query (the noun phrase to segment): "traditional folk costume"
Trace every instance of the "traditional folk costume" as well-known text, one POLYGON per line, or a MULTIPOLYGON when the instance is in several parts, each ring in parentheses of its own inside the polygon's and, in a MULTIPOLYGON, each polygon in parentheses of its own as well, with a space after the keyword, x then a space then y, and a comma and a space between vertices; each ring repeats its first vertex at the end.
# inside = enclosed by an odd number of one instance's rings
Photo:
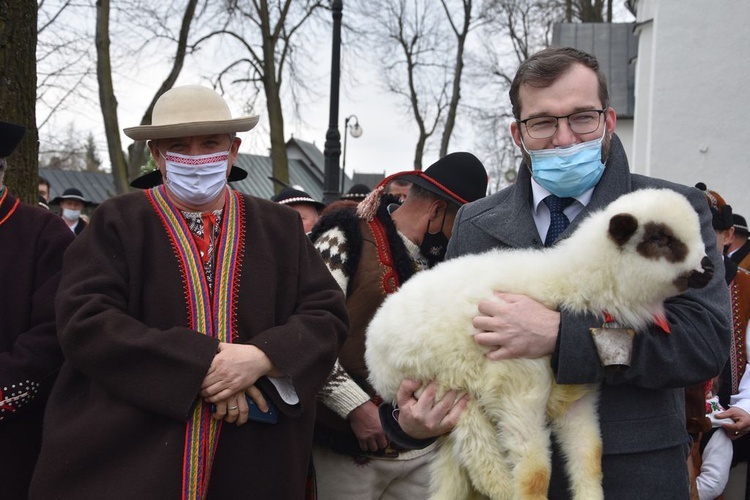
POLYGON ((6 500, 24 499, 28 498, 28 488, 41 443, 43 413, 49 392, 63 360, 56 334, 54 311, 55 294, 59 283, 64 251, 75 237, 60 218, 45 209, 25 204, 10 194, 7 188, 0 187, 0 308, 0 448, 0 497, 6 500))
POLYGON ((741 267, 745 269, 750 269, 750 240, 748 240, 739 248, 731 254, 730 258, 737 264, 741 267))
MULTIPOLYGON (((725 258, 726 273, 729 284, 732 306, 733 341, 730 347, 730 355, 729 360, 723 372, 719 392, 720 399, 723 405, 737 406, 750 414, 750 373, 747 354, 750 347, 750 321, 750 272, 738 266, 729 259, 725 258)), ((734 449, 733 463, 750 460, 750 435, 746 435, 733 441, 734 449)))
POLYGON ((330 499, 423 498, 428 495, 429 463, 434 455, 434 440, 423 441, 401 439, 397 445, 392 439, 385 448, 374 453, 363 452, 347 418, 354 409, 370 401, 379 406, 382 421, 384 412, 390 417, 392 409, 372 388, 367 381, 369 372, 365 362, 365 339, 367 327, 383 301, 415 273, 441 260, 448 242, 441 225, 437 233, 426 232, 419 247, 398 230, 389 212, 398 208, 398 197, 381 195, 389 181, 395 178, 405 180, 447 202, 460 206, 483 197, 487 187, 487 174, 481 162, 470 153, 456 152, 445 156, 423 171, 400 172, 385 179, 358 205, 357 212, 343 209, 332 212, 320 220, 311 236, 327 265, 346 295, 351 324, 348 337, 339 354, 339 361, 319 396, 321 403, 318 407, 314 460, 321 497, 330 499))
POLYGON ((61 344, 67 358, 50 399, 41 454, 32 485, 31 498, 108 499, 158 498, 265 498, 297 500, 304 497, 312 437, 315 396, 328 375, 346 331, 346 314, 342 294, 304 232, 295 211, 226 189, 224 209, 198 216, 180 212, 167 197, 162 187, 109 199, 97 209, 87 230, 73 243, 65 261, 58 308, 61 344), (256 383, 282 412, 276 425, 249 421, 240 427, 211 418, 211 407, 197 396, 220 341, 258 346, 287 378, 272 384, 265 376, 256 383))
MULTIPOLYGON (((368 371, 364 361, 366 329, 377 309, 389 294, 394 292, 417 271, 427 268, 427 262, 416 245, 399 233, 387 210, 392 197, 384 197, 381 201, 376 216, 370 221, 359 217, 353 210, 338 210, 322 218, 312 232, 311 237, 341 289, 346 292, 346 302, 350 317, 349 335, 341 349, 336 366, 320 393, 315 437, 314 460, 321 494, 325 495, 326 481, 346 481, 344 472, 336 474, 337 467, 356 467, 366 476, 369 469, 388 467, 401 473, 421 467, 427 473, 426 466, 432 454, 433 446, 415 450, 401 450, 391 444, 386 449, 373 453, 362 451, 346 416, 357 407, 369 401, 379 405, 382 400, 367 382, 368 371)), ((378 498, 379 492, 372 491, 373 498, 378 498)))
POLYGON ((741 247, 732 255, 733 259, 741 267, 746 269, 750 268, 750 240, 741 247))
MULTIPOLYGON (((700 498, 704 498, 704 490, 721 492, 727 481, 731 464, 750 459, 750 437, 746 435, 730 442, 721 426, 723 422, 715 422, 710 416, 717 412, 715 407, 705 406, 702 420, 697 414, 695 400, 701 385, 686 388, 687 429, 695 441, 691 450, 692 472, 701 474, 708 473, 710 488, 700 482, 707 482, 706 478, 696 477, 696 490, 701 493, 700 498), (705 460, 722 465, 711 465, 706 472, 705 460), (713 453, 725 455, 719 458, 707 457, 713 453), (725 441, 729 441, 728 449, 725 441), (722 437, 715 436, 718 432, 722 437)), ((747 359, 750 310, 750 273, 724 256, 725 278, 730 289, 732 317, 732 340, 729 359, 720 377, 717 404, 724 408, 737 406, 750 414, 750 372, 747 359)))

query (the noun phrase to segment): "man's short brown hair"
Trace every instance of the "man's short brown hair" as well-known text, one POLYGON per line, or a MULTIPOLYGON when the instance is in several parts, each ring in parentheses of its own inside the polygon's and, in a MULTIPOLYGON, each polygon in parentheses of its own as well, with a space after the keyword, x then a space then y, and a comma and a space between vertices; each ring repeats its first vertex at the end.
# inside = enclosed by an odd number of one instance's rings
POLYGON ((557 47, 552 47, 540 51, 534 54, 521 64, 514 78, 509 91, 513 114, 516 119, 521 119, 520 88, 524 85, 540 88, 547 88, 576 64, 581 64, 596 72, 599 83, 599 97, 604 108, 608 107, 609 99, 606 78, 600 71, 598 61, 594 56, 580 50, 568 47, 561 48, 557 47))

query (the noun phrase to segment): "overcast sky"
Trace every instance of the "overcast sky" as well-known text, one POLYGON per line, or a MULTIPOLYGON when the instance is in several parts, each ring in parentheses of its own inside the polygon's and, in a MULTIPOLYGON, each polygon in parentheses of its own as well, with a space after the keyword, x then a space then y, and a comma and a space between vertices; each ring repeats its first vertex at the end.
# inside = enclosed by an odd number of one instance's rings
MULTIPOLYGON (((418 134, 412 115, 395 95, 384 91, 381 76, 374 61, 358 61, 343 45, 342 50, 342 64, 343 72, 340 84, 339 131, 342 135, 342 150, 344 141, 344 119, 350 115, 356 115, 363 130, 360 138, 347 137, 346 173, 358 172, 388 174, 413 168, 414 150, 418 134)), ((303 96, 299 107, 300 117, 294 117, 290 101, 285 104, 285 138, 295 137, 313 143, 323 152, 329 119, 331 33, 325 33, 315 39, 314 60, 315 75, 307 83, 316 89, 316 96, 303 96)), ((171 64, 169 51, 146 59, 139 55, 137 71, 133 71, 133 61, 113 60, 115 68, 115 91, 118 101, 118 118, 121 129, 138 124, 155 91, 163 80, 171 64)), ((41 131, 42 150, 50 148, 44 143, 46 134, 59 134, 72 122, 84 141, 89 131, 93 132, 103 164, 108 166, 109 162, 98 99, 94 98, 88 102, 80 102, 57 114, 41 131)), ((264 106, 257 110, 261 121, 256 130, 239 135, 243 140, 242 152, 266 155, 269 147, 268 124, 264 106)), ((186 64, 176 85, 203 83, 196 75, 217 72, 222 50, 218 50, 210 60, 217 68, 195 67, 195 63, 186 64)), ((450 151, 472 151, 473 132, 459 114, 459 120, 452 139, 450 151)), ((423 159, 424 169, 437 160, 437 146, 440 138, 436 134, 428 143, 423 159)), ((234 115, 242 115, 242 96, 229 94, 227 98, 234 115)), ((488 97, 487 107, 507 100, 507 94, 488 97)), ((132 142, 121 133, 123 149, 132 142)), ((92 26, 93 19, 83 20, 88 27, 92 26)), ((84 14, 93 15, 94 11, 90 8, 84 14)), ((343 151, 339 164, 343 166, 343 151)), ((96 95, 95 88, 90 94, 96 95)))
MULTIPOLYGON (((348 137, 346 151, 346 173, 359 172, 388 174, 413 168, 414 150, 418 134, 412 117, 395 95, 384 91, 375 61, 357 62, 344 46, 342 50, 342 76, 340 84, 339 128, 342 138, 342 153, 339 165, 343 166, 344 121, 347 116, 356 115, 363 130, 362 136, 358 138, 348 137)), ((287 141, 291 136, 313 143, 323 152, 329 119, 331 36, 330 31, 316 40, 314 67, 316 75, 307 83, 316 89, 316 96, 303 96, 299 109, 300 117, 294 117, 291 102, 285 103, 285 133, 287 141)), ((143 113, 171 65, 171 53, 167 51, 162 54, 137 60, 138 70, 133 70, 134 62, 113 57, 115 95, 118 101, 118 121, 121 129, 139 124, 143 113)), ((92 100, 65 104, 67 109, 59 110, 40 130, 41 150, 54 150, 55 146, 49 140, 50 134, 61 138, 72 124, 80 140, 84 141, 89 132, 93 132, 103 166, 109 168, 109 160, 96 88, 94 88, 88 90, 92 100)), ((239 135, 243 140, 242 152, 267 155, 269 146, 268 123, 264 105, 257 110, 260 117, 260 124, 255 130, 239 135)), ((221 51, 217 51, 215 58, 210 60, 217 68, 196 67, 194 62, 185 65, 177 84, 209 84, 195 75, 219 71, 221 51)), ((226 95, 233 115, 243 115, 241 95, 226 95)), ((425 168, 437 159, 437 145, 432 150, 429 143, 422 160, 425 168)), ((460 143, 460 131, 450 149, 455 150, 469 147, 460 143)), ((90 30, 94 23, 92 18, 79 20, 90 30)), ((121 133, 122 145, 124 150, 132 141, 121 133)), ((79 12, 92 17, 95 11, 89 10, 79 12)), ((38 121, 44 120, 46 113, 38 112, 38 121)), ((77 63, 95 65, 95 59, 77 63)))

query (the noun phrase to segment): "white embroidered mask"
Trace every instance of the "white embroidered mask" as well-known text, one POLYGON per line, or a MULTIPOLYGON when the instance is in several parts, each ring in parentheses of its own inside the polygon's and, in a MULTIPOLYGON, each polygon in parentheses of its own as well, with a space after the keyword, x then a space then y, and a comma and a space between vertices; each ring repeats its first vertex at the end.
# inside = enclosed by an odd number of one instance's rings
POLYGON ((227 174, 229 151, 193 156, 171 152, 167 152, 165 157, 166 173, 165 185, 169 188, 171 193, 184 202, 196 206, 203 205, 213 200, 222 193, 227 183, 227 174))

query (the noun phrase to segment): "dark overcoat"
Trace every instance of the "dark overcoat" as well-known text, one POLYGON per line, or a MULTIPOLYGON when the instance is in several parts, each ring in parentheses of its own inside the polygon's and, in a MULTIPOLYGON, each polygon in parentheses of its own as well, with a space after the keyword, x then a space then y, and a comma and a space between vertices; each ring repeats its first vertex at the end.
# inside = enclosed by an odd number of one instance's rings
MULTIPOLYGON (((219 341, 190 329, 183 278, 168 237, 144 191, 116 197, 102 204, 93 215, 90 225, 72 244, 66 257, 57 305, 60 342, 67 358, 49 401, 41 455, 32 484, 32 499, 180 499, 186 424, 219 341)), ((208 489, 208 498, 303 499, 310 455, 316 395, 331 369, 348 325, 343 294, 302 229, 298 214, 288 207, 243 195, 244 217, 241 221, 244 255, 238 267, 236 342, 254 345, 263 350, 278 369, 289 377, 301 402, 301 411, 282 413, 277 424, 250 422, 241 427, 223 423, 208 489)), ((278 393, 269 396, 279 403, 278 393)))
MULTIPOLYGON (((668 300, 665 309, 671 332, 668 336, 656 326, 635 336, 632 365, 624 371, 610 372, 603 370, 589 328, 600 326, 594 317, 562 313, 558 342, 552 361, 558 384, 602 383, 599 409, 603 446, 604 493, 607 500, 640 498, 687 499, 687 477, 686 462, 688 438, 685 427, 684 387, 703 382, 719 374, 728 358, 730 337, 730 302, 721 255, 717 251, 711 215, 703 193, 695 189, 662 180, 630 173, 624 150, 617 136, 613 136, 612 146, 603 176, 595 189, 589 205, 574 219, 560 238, 568 237, 590 212, 604 207, 623 194, 645 188, 668 188, 685 195, 699 215, 706 249, 716 273, 706 288, 690 291, 668 300)), ((495 248, 543 248, 532 214, 531 175, 526 165, 521 163, 516 184, 496 194, 463 207, 458 213, 448 251, 448 257, 480 252, 495 248)), ((567 498, 564 481, 560 482, 558 453, 553 458, 553 478, 549 498, 567 498)), ((582 248, 580 252, 597 252, 596 248, 582 248)))
POLYGON ((0 206, 0 305, 0 409, 0 497, 6 500, 27 499, 28 487, 40 447, 42 431, 42 421, 46 400, 62 361, 62 355, 56 337, 54 310, 55 293, 59 282, 64 252, 74 237, 61 218, 45 209, 16 202, 16 198, 8 193, 0 206))

